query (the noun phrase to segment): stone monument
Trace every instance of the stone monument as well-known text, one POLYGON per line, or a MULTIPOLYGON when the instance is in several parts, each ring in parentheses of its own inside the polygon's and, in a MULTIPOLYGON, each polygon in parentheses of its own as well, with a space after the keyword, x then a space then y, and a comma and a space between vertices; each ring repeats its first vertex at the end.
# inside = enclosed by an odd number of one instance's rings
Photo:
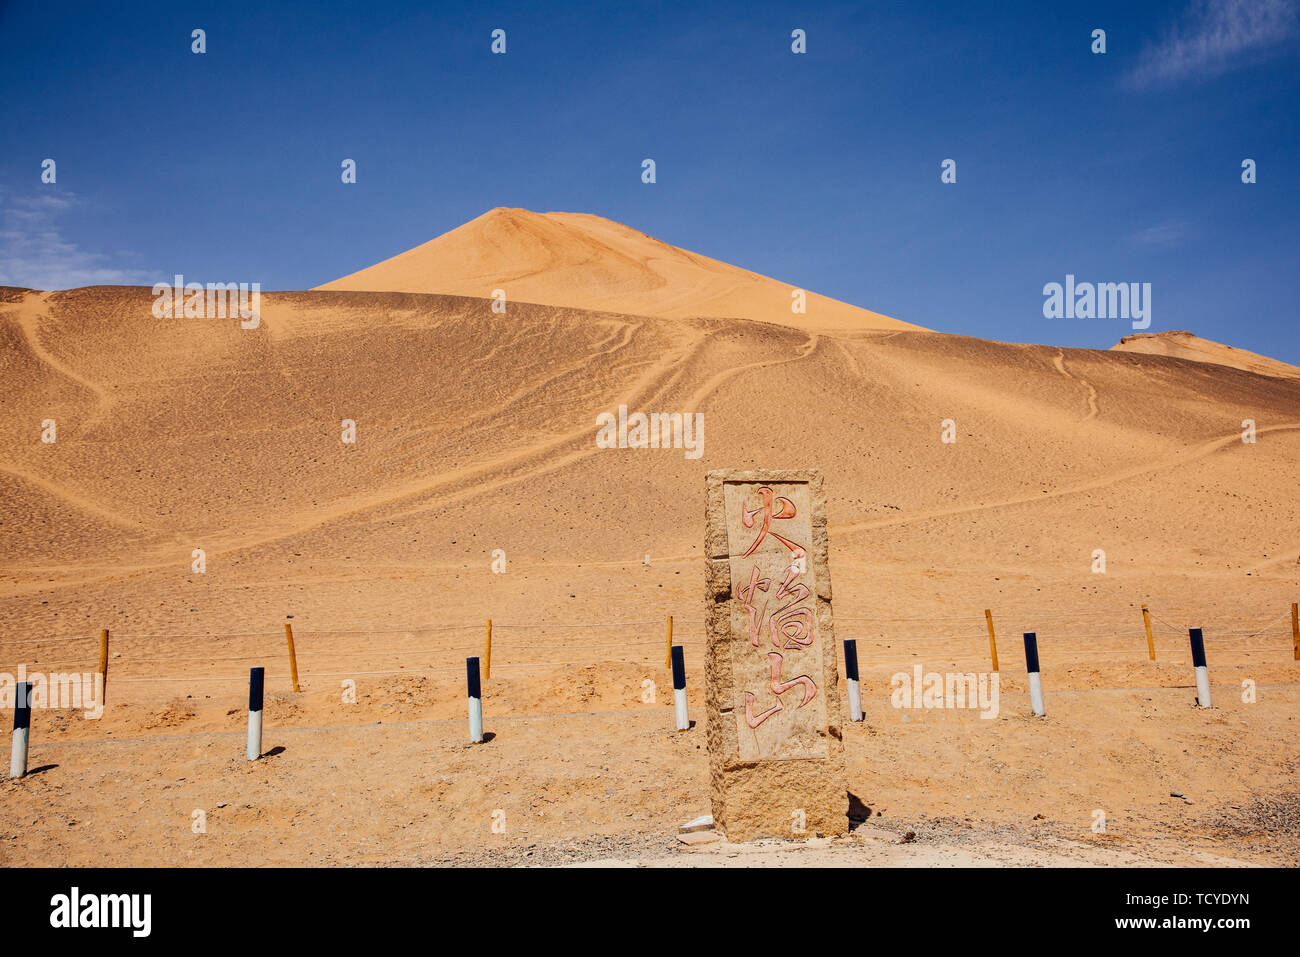
POLYGON ((708 472, 707 526, 706 699, 712 811, 715 825, 732 843, 764 837, 791 838, 846 833, 848 801, 842 749, 841 712, 832 617, 824 491, 820 470, 726 470, 708 472))

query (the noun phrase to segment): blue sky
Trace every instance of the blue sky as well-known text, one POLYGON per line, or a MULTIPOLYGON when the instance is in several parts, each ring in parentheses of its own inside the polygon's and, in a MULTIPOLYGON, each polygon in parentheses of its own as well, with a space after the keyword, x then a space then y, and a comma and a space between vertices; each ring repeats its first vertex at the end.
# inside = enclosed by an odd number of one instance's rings
POLYGON ((1080 281, 1152 283, 1152 331, 1178 329, 1300 363, 1300 69, 1300 0, 1123 3, 571 4, 549 12, 536 3, 332 3, 324 0, 263 10, 241 3, 0 4, 0 282, 49 288, 97 283, 150 284, 179 273, 194 281, 261 281, 263 289, 307 289, 422 243, 496 206, 598 213, 685 248, 934 329, 1003 340, 1104 348, 1133 331, 1124 319, 1044 319, 1042 286, 1074 274, 1080 281), (491 30, 507 30, 507 55, 489 53, 491 30), (357 160, 357 184, 340 183, 342 159, 357 160), (957 184, 940 183, 940 163, 957 160, 957 184), (790 52, 792 29, 807 31, 807 54, 790 52), (206 30, 207 53, 190 53, 192 29, 206 30), (1258 183, 1241 183, 1242 159, 1256 160, 1258 183), (56 159, 57 183, 41 183, 41 161, 56 159), (657 183, 641 183, 643 158, 656 159, 657 183), (1093 29, 1106 29, 1107 53, 1091 53, 1093 29))

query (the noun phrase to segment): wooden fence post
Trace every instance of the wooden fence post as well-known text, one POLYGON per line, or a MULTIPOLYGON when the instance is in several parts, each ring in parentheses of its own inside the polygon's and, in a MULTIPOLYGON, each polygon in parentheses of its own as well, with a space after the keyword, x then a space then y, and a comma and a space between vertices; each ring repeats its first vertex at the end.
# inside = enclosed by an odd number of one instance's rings
POLYGON ((990 609, 985 609, 985 613, 989 638, 992 663, 992 670, 996 672, 1000 671, 999 666, 996 645, 994 625, 990 609))
POLYGON ((100 646, 99 665, 98 669, 101 676, 101 706, 106 702, 106 675, 108 663, 108 652, 109 632, 106 628, 100 631, 100 646))
POLYGON ((1156 657, 1149 611, 1147 605, 1143 604, 1142 609, 1150 660, 1155 661, 1156 657))
POLYGON ((1293 640, 1294 659, 1300 662, 1300 608, 1297 603, 1292 602, 1291 613, 1293 640))
POLYGON ((300 689, 296 658, 294 639, 290 622, 285 622, 284 627, 288 648, 291 672, 292 690, 296 693, 300 692, 300 689))

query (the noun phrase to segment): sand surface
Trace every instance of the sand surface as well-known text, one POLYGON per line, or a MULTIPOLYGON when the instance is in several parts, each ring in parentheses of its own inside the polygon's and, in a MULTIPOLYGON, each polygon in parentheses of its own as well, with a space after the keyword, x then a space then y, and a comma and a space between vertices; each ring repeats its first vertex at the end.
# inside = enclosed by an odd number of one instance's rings
POLYGON ((1157 333, 1138 333, 1124 338, 1111 349, 1139 353, 1171 356, 1222 365, 1270 376, 1285 378, 1300 378, 1300 368, 1253 352, 1201 338, 1188 331, 1168 331, 1157 333))
POLYGON ((792 291, 798 287, 663 242, 617 222, 590 214, 554 212, 539 214, 525 209, 497 208, 426 243, 363 270, 318 287, 322 290, 343 290, 434 293, 490 298, 500 288, 508 300, 669 318, 738 317, 818 330, 916 329, 920 327, 807 291, 805 314, 792 313, 792 291))
MULTIPOLYGON (((31 776, 0 791, 0 863, 564 863, 568 862, 801 863, 1296 863, 1297 675, 1289 624, 1300 571, 1300 382, 1173 356, 1007 344, 836 319, 794 325, 685 313, 710 295, 687 276, 647 315, 511 301, 505 316, 492 313, 490 296, 329 290, 264 294, 259 329, 220 319, 154 320, 147 288, 97 287, 53 293, 0 289, 0 495, 0 670, 94 670, 99 629, 112 631, 107 713, 99 722, 52 710, 34 714, 31 776), (874 814, 850 839, 748 848, 677 843, 676 825, 709 810, 703 730, 673 735, 663 641, 666 615, 686 653, 694 718, 702 722, 704 472, 726 466, 825 470, 837 637, 859 639, 869 720, 846 731, 851 790, 874 814), (1002 665, 1002 713, 902 711, 889 706, 890 675, 903 670, 988 670, 984 608, 994 609, 1002 665), (595 416, 623 404, 633 410, 705 413, 704 452, 596 448, 595 416), (495 622, 486 746, 465 748, 464 656, 481 653, 485 619, 495 622), (267 760, 242 761, 247 668, 267 668, 267 760), (1049 718, 1027 718, 1020 632, 1039 633, 1049 718), (1195 710, 1186 627, 1204 627, 1217 707, 1195 710), (291 692, 282 625, 294 624, 303 691, 291 692), (1148 661, 1141 604, 1153 610, 1158 661, 1148 661), (340 442, 341 420, 356 420, 357 444, 340 442), (192 810, 207 811, 207 834, 191 833, 192 810), (57 420, 57 443, 39 441, 44 419, 57 420), (1097 808, 1112 820, 1105 835, 1089 830, 1097 808), (956 420, 957 442, 940 442, 942 420, 956 420), (1257 442, 1240 441, 1244 418, 1257 422, 1257 442), (507 833, 490 832, 495 809, 506 811, 507 833), (206 550, 206 573, 191 571, 193 549, 206 550), (506 573, 492 573, 493 550, 505 550, 506 573), (1255 682, 1258 702, 1242 702, 1242 681, 1255 682), (1106 573, 1093 573, 1094 549, 1106 551, 1106 573), (355 681, 357 703, 343 703, 343 682, 355 681)), ((609 304, 648 295, 613 277, 609 304)))
POLYGON ((1048 693, 1049 718, 1028 717, 1023 695, 1003 697, 1010 713, 993 722, 958 712, 909 713, 907 722, 882 699, 868 701, 866 723, 848 727, 845 739, 855 828, 846 838, 683 845, 674 836, 681 822, 707 812, 708 767, 702 726, 676 734, 668 708, 500 717, 490 691, 487 701, 490 741, 474 747, 463 743, 464 719, 393 719, 296 729, 283 697, 267 705, 266 758, 245 761, 242 732, 154 731, 80 741, 47 733, 33 742, 38 763, 29 777, 0 785, 0 865, 18 865, 495 865, 514 866, 595 863, 670 865, 1150 866, 1163 865, 1270 866, 1300 864, 1300 825, 1294 801, 1257 797, 1294 786, 1296 688, 1265 686, 1255 706, 1232 701, 1232 687, 1216 686, 1223 704, 1211 712, 1193 708, 1191 689, 1048 693), (1093 831, 1098 810, 1105 813, 1105 832, 1093 831))

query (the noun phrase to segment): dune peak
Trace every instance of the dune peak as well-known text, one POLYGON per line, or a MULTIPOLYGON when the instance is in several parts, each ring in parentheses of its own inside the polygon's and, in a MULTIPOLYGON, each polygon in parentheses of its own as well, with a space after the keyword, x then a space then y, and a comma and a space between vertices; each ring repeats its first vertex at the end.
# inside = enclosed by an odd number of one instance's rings
POLYGON ((1300 378, 1300 367, 1246 350, 1202 338, 1187 330, 1168 330, 1152 333, 1138 333, 1123 337, 1111 350, 1167 356, 1229 367, 1278 378, 1300 378))
POLYGON ((815 330, 916 330, 922 328, 676 246, 621 223, 588 212, 536 212, 521 208, 499 206, 421 245, 365 269, 317 287, 322 290, 428 293, 489 298, 504 293, 507 300, 581 309, 669 318, 744 318, 815 330))

